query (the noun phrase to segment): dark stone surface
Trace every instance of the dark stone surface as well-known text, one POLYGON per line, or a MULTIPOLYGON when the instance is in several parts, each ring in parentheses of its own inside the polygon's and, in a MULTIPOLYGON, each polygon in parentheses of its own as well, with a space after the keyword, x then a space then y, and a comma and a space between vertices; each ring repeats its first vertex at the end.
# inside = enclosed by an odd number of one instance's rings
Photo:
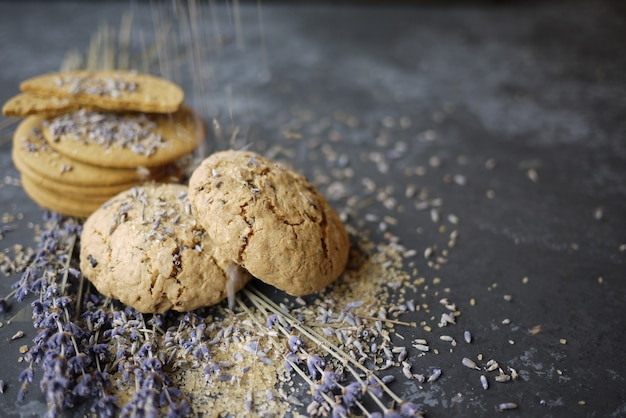
MULTIPOLYGON (((399 205, 392 211, 377 203, 355 212, 349 223, 380 241, 386 240, 377 223, 363 221, 368 213, 399 220, 388 228, 405 246, 421 253, 427 245, 446 242, 427 212, 414 210, 415 200, 403 195, 408 182, 443 199, 441 224, 449 213, 460 217, 458 243, 438 272, 429 268, 421 255, 414 262, 428 280, 438 276, 462 311, 458 326, 447 331, 461 341, 463 329, 470 329, 476 339, 472 345, 461 344, 451 353, 437 340, 441 354, 412 359, 423 371, 440 366, 444 373, 438 381, 419 390, 411 381, 392 386, 397 392, 424 404, 430 416, 492 416, 499 402, 516 402, 520 407, 510 415, 540 417, 626 416, 626 330, 624 326, 626 293, 626 239, 626 85, 625 18, 615 2, 576 2, 547 4, 535 2, 373 7, 314 5, 263 5, 261 21, 255 4, 243 6, 241 28, 234 23, 230 8, 205 9, 202 65, 181 50, 173 66, 160 68, 185 85, 190 102, 206 116, 220 121, 225 138, 216 136, 209 149, 228 147, 227 134, 240 127, 237 144, 283 158, 314 179, 337 168, 337 162, 325 159, 323 150, 308 148, 312 136, 331 145, 334 152, 346 156, 355 174, 344 182, 348 194, 363 195, 362 177, 371 178, 380 188, 390 187, 399 205), (477 373, 463 367, 459 359, 480 354, 516 368, 522 379, 505 384, 493 383, 487 392, 480 387, 477 373), (420 166, 427 167, 425 176, 405 176, 405 170, 420 166), (385 157, 386 171, 372 161, 374 151, 385 157), (304 139, 285 138, 284 131, 300 132, 304 139), (537 183, 527 177, 529 168, 539 174, 537 183), (533 336, 527 331, 540 323, 542 331, 533 336), (485 161, 495 159, 495 169, 486 170, 485 161), (430 167, 432 156, 442 161, 440 167, 430 167), (603 219, 594 219, 596 208, 602 208, 603 219), (511 303, 503 300, 505 293, 513 296, 511 303), (399 142, 407 148, 392 152, 399 142)), ((58 68, 67 50, 87 48, 90 36, 103 21, 117 27, 123 11, 134 9, 134 26, 149 44, 154 34, 148 3, 1 2, 0 7, 0 103, 17 93, 20 80, 58 68)), ((39 222, 42 213, 10 179, 18 175, 10 160, 10 127, 1 131, 0 178, 0 212, 25 215, 17 231, 8 232, 0 242, 3 250, 16 242, 33 245, 28 220, 39 222)), ((35 385, 24 405, 16 405, 19 342, 3 342, 17 329, 25 329, 30 340, 27 315, 0 329, 3 364, 0 376, 9 386, 0 399, 2 416, 40 415, 45 407, 35 385)), ((342 196, 331 201, 340 211, 347 203, 342 196)), ((12 278, 3 279, 0 288, 7 294, 12 278)))

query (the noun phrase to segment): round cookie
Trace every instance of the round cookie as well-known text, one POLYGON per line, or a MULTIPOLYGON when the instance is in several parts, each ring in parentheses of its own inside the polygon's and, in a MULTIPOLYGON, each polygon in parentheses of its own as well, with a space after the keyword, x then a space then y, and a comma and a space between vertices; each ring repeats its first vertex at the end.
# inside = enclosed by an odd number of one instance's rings
POLYGON ((75 198, 57 193, 47 188, 39 186, 36 181, 23 173, 20 175, 22 186, 26 192, 36 203, 45 208, 58 212, 62 214, 79 218, 86 218, 98 208, 107 200, 107 197, 91 197, 75 198))
POLYGON ((97 186, 99 187, 87 186, 78 186, 62 183, 42 176, 32 170, 31 168, 18 158, 12 158, 16 168, 22 175, 27 177, 37 184, 38 187, 46 189, 54 193, 59 195, 77 199, 84 198, 103 198, 102 203, 111 197, 123 191, 140 184, 142 182, 125 183, 117 185, 97 186))
POLYGON ((188 200, 186 186, 171 184, 152 184, 131 189, 116 196, 106 203, 86 220, 81 236, 80 255, 80 266, 83 273, 102 294, 116 299, 144 313, 163 312, 168 310, 185 311, 215 304, 226 298, 231 284, 233 292, 244 286, 250 276, 221 255, 212 244, 203 228, 198 224, 188 200), (234 273, 236 280, 228 279, 234 273))
POLYGON ((60 153, 70 158, 92 165, 115 168, 154 167, 170 163, 194 151, 206 136, 206 128, 202 119, 187 107, 182 107, 179 111, 170 114, 118 113, 88 112, 83 110, 58 116, 47 120, 42 127, 43 134, 50 146, 60 153))
POLYGON ((49 117, 79 110, 81 106, 71 103, 69 99, 65 99, 53 97, 43 97, 37 96, 27 93, 20 93, 7 101, 3 106, 2 111, 3 115, 11 117, 23 117, 33 115, 44 115, 49 117))
POLYGON ((150 170, 143 167, 138 167, 122 169, 105 168, 83 163, 60 154, 51 148, 43 137, 41 130, 43 118, 39 116, 31 116, 24 119, 17 127, 13 137, 12 157, 18 167, 25 166, 38 175, 59 183, 85 187, 98 187, 124 184, 129 186, 133 183, 153 179, 158 179, 166 173, 166 167, 156 167, 150 170))
POLYGON ((325 287, 340 276, 346 265, 350 246, 348 234, 337 214, 312 184, 299 174, 252 152, 228 150, 216 153, 206 158, 192 174, 189 183, 189 198, 197 213, 198 218, 215 244, 225 255, 259 279, 295 296, 309 294, 325 287))
POLYGON ((162 78, 143 73, 115 70, 117 71, 74 71, 44 74, 24 81, 20 85, 21 90, 36 96, 53 97, 69 100, 69 104, 84 106, 94 106, 101 109, 116 111, 133 111, 163 113, 170 113, 178 110, 184 98, 184 92, 178 85, 162 78))

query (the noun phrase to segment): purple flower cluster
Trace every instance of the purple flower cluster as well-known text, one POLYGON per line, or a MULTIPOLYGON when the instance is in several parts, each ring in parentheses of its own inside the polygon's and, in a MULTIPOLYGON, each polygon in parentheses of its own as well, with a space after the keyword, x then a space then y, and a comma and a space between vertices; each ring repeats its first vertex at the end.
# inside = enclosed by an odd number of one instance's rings
POLYGON ((107 322, 92 295, 85 295, 82 302, 82 315, 77 319, 77 300, 76 289, 80 272, 71 265, 77 261, 71 257, 82 226, 72 219, 65 219, 58 215, 47 213, 45 220, 49 228, 42 232, 36 252, 20 279, 14 286, 16 299, 21 302, 30 294, 36 295, 36 299, 31 303, 33 324, 38 332, 24 358, 30 365, 18 376, 22 386, 18 393, 18 401, 23 401, 35 375, 35 365, 43 371, 39 386, 45 395, 48 406, 48 416, 60 416, 64 408, 71 407, 80 399, 105 398, 99 402, 98 411, 104 416, 116 413, 114 399, 106 396, 106 390, 109 385, 109 375, 99 364, 108 357, 107 345, 99 341, 100 330, 107 322))
MULTIPOLYGON (((18 376, 21 384, 17 401, 23 401, 39 370, 43 373, 39 379, 39 386, 45 395, 48 406, 48 417, 61 416, 66 408, 70 408, 80 401, 92 402, 91 411, 97 417, 126 416, 160 416, 165 410, 170 417, 189 416, 190 407, 180 390, 174 387, 162 369, 168 360, 163 357, 164 350, 157 350, 155 332, 163 333, 165 318, 161 315, 154 315, 146 322, 142 314, 130 308, 123 310, 113 309, 110 301, 91 291, 76 267, 78 261, 75 251, 82 226, 75 219, 63 217, 56 213, 46 212, 44 216, 45 228, 39 236, 39 244, 14 287, 13 295, 19 303, 32 298, 32 320, 37 332, 32 345, 24 356, 29 366, 18 376), (111 393, 111 371, 119 370, 128 382, 135 385, 136 392, 128 404, 120 408, 118 401, 111 393), (109 350, 110 344, 117 342, 118 351, 113 355, 109 350), (153 332, 145 332, 149 325, 153 332)), ((0 307, 6 307, 4 298, 0 307)))
MULTIPOLYGON (((181 417, 189 415, 191 411, 189 404, 180 390, 174 386, 164 369, 169 365, 171 357, 167 356, 168 349, 159 349, 157 335, 161 335, 167 315, 154 314, 146 321, 144 315, 130 307, 123 310, 114 311, 113 315, 112 328, 105 333, 117 344, 117 351, 115 357, 115 362, 125 384, 133 385, 136 389, 131 399, 121 410, 120 416, 125 417, 143 416, 148 417, 157 417, 167 410, 167 417, 181 417)), ((163 344, 171 348, 165 336, 163 344)))

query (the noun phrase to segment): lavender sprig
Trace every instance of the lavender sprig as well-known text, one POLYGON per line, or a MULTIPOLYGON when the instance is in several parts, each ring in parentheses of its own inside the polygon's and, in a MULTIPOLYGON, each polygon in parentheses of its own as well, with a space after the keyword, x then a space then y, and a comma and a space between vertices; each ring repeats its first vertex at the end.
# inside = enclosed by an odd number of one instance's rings
MULTIPOLYGON (((83 280, 78 269, 72 267, 76 242, 82 226, 73 218, 66 218, 54 213, 46 212, 43 217, 47 228, 41 234, 38 246, 31 261, 14 287, 16 299, 20 302, 29 294, 39 295, 31 304, 33 325, 39 331, 24 358, 29 364, 20 376, 21 387, 18 393, 18 401, 23 401, 31 383, 34 379, 35 364, 43 371, 39 386, 44 393, 48 406, 48 416, 59 416, 65 408, 73 406, 78 398, 106 397, 106 389, 109 385, 109 375, 101 369, 100 361, 109 356, 106 344, 98 343, 100 329, 105 323, 102 317, 91 318, 92 313, 97 311, 95 304, 85 303, 86 308, 81 318, 77 309, 77 298, 74 291, 78 280, 83 280), (75 321, 76 316, 82 320, 75 321)), ((112 398, 100 402, 104 408, 113 411, 112 398)))
MULTIPOLYGON (((419 405, 404 401, 393 393, 380 378, 338 347, 311 329, 303 325, 299 319, 292 316, 284 308, 277 306, 265 296, 252 287, 242 290, 251 302, 267 319, 267 325, 271 324, 273 329, 278 329, 287 339, 288 352, 284 356, 287 369, 300 375, 310 386, 313 399, 306 411, 312 415, 324 415, 329 413, 334 417, 344 417, 350 415, 352 409, 356 408, 368 416, 373 416, 360 401, 364 394, 369 395, 380 408, 386 417, 397 416, 401 417, 417 416, 421 414, 419 405), (318 353, 307 353, 303 339, 291 329, 299 331, 318 346, 323 348, 330 356, 343 364, 342 368, 351 374, 354 381, 344 385, 340 384, 344 379, 343 373, 336 373, 318 353), (384 392, 392 398, 392 407, 386 407, 381 401, 384 392), (307 374, 301 367, 301 356, 305 361, 307 374), (362 377, 351 365, 362 370, 366 378, 362 377), (291 326, 283 327, 281 322, 286 322, 291 326), (400 410, 396 411, 396 406, 401 406, 400 410)), ((260 328, 264 326, 238 297, 238 304, 260 328)), ((344 313, 358 305, 354 304, 348 306, 344 313)))
MULTIPOLYGON (((120 410, 120 417, 131 417, 139 415, 150 417, 158 417, 165 410, 170 418, 188 416, 191 411, 189 404, 180 390, 174 386, 172 381, 165 372, 165 368, 169 365, 169 358, 163 355, 166 351, 160 350, 156 336, 164 334, 162 328, 165 323, 162 316, 157 314, 153 315, 147 322, 144 315, 132 308, 127 308, 123 311, 113 311, 113 326, 107 333, 115 341, 117 348, 115 364, 125 383, 130 385, 134 384, 135 391, 129 402, 120 410)), ((190 313, 180 323, 179 327, 195 319, 190 313)))

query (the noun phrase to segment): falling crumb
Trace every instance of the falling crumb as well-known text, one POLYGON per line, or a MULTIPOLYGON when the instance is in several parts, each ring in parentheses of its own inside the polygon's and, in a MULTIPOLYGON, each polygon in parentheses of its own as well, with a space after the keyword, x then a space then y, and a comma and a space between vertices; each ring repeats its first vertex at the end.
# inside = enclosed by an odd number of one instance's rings
POLYGON ((513 298, 511 297, 513 296, 508 294, 503 296, 504 300, 508 302, 511 302, 513 298))
POLYGON ((582 406, 586 404, 586 401, 584 400, 580 400, 579 399, 578 404, 582 406))
POLYGON ((567 340, 564 338, 562 338, 559 340, 560 344, 564 345, 567 344, 567 340))
POLYGON ((529 334, 534 335, 539 334, 537 333, 541 332, 542 326, 541 324, 535 326, 528 330, 529 334))
POLYGON ((488 199, 492 199, 495 198, 495 191, 491 189, 488 189, 486 192, 486 196, 488 199))
POLYGON ((603 284, 604 283, 604 279, 601 275, 597 280, 599 284, 603 284))
POLYGON ((21 347, 20 345, 19 352, 21 354, 25 354, 28 350, 29 349, 28 345, 22 345, 21 347))
POLYGON ((528 284, 529 282, 529 278, 526 276, 522 278, 522 283, 524 284, 528 284))

